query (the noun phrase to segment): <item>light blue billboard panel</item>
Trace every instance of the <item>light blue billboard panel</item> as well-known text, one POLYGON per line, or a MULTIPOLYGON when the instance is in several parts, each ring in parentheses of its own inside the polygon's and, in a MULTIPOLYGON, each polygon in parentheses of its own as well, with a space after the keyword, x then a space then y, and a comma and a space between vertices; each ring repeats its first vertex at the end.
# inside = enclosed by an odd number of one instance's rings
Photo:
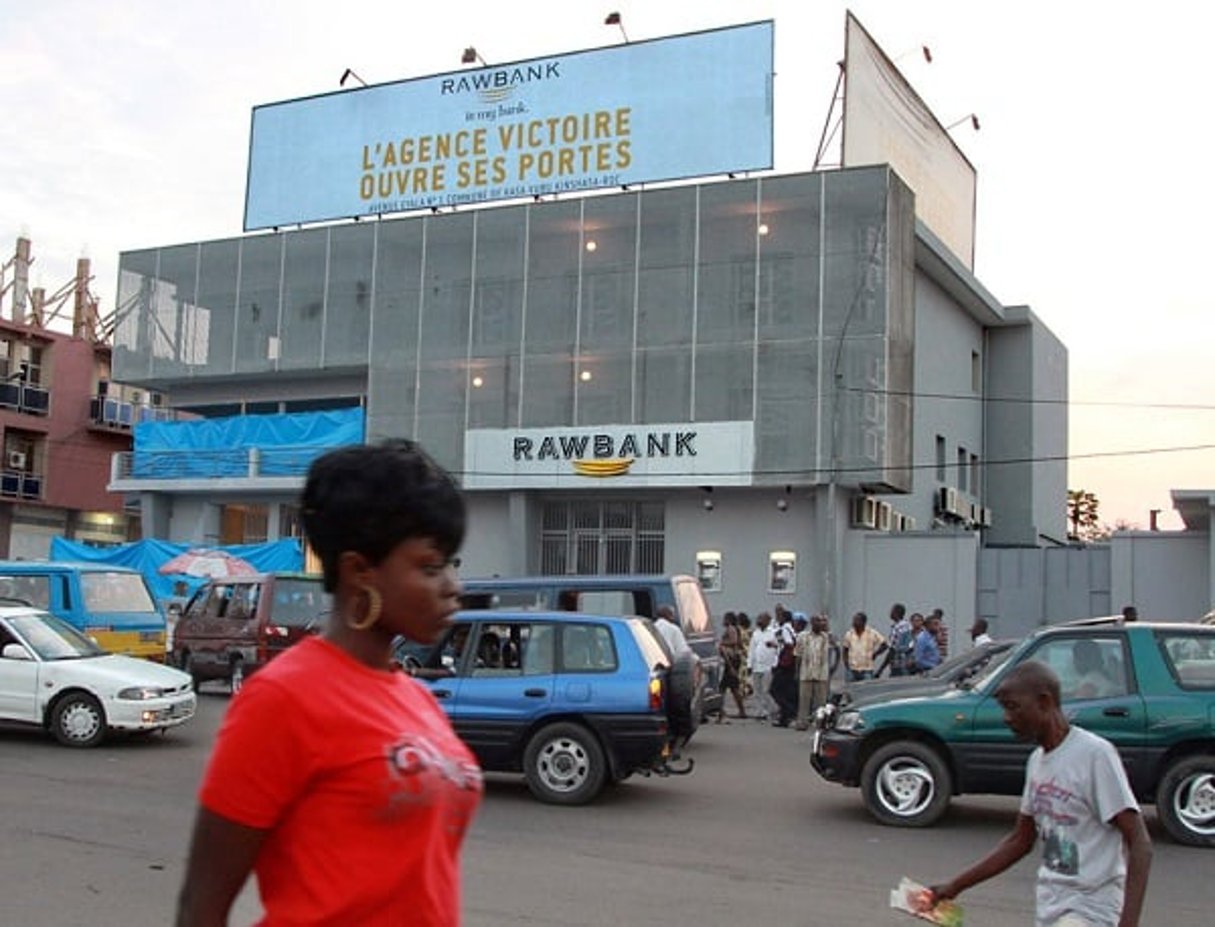
POLYGON ((457 72, 254 107, 253 113, 244 229, 248 230, 333 219, 773 167, 773 22, 765 22, 457 72))

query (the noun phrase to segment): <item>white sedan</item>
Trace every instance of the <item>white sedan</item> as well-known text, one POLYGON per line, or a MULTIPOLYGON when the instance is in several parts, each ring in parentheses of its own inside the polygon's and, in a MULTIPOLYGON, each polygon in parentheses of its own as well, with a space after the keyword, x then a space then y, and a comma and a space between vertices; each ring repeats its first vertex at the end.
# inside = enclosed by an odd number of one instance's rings
POLYGON ((50 730, 61 744, 74 747, 94 747, 111 731, 155 731, 175 726, 191 719, 197 706, 191 676, 176 669, 136 658, 107 653, 71 625, 40 610, 21 607, 0 607, 0 721, 35 725, 50 730))

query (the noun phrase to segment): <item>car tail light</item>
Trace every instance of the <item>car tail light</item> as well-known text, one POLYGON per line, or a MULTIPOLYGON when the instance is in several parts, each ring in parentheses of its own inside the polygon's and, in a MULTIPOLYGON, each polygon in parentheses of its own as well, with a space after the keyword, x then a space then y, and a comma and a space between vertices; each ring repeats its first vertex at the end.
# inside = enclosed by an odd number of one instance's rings
POLYGON ((663 708, 663 682, 660 676, 651 676, 649 683, 649 709, 657 712, 663 708))

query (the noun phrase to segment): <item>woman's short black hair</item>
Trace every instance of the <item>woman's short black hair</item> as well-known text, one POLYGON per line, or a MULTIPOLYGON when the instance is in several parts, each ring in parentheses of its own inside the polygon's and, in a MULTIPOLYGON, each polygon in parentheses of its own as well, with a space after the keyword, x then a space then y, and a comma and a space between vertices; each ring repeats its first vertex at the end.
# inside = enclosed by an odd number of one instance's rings
POLYGON ((326 591, 336 591, 339 555, 347 551, 359 552, 376 565, 403 541, 415 538, 430 538, 447 557, 457 552, 465 536, 466 502, 452 477, 411 440, 393 440, 374 445, 351 446, 328 452, 311 463, 302 497, 302 520, 308 542, 321 561, 326 591))

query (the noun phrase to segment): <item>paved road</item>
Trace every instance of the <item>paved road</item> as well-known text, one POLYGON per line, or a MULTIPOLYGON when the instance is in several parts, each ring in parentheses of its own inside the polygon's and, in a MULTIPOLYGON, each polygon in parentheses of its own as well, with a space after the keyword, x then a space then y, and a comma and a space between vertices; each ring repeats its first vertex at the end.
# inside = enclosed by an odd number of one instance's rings
MULTIPOLYGON (((808 735, 743 721, 704 728, 693 745, 698 767, 689 778, 631 779, 588 808, 567 809, 538 805, 515 778, 493 776, 465 853, 465 925, 478 927, 518 924, 591 926, 661 922, 674 925, 881 925, 913 922, 887 908, 889 890, 904 873, 928 882, 948 875, 996 842, 1013 819, 1013 799, 958 800, 943 825, 926 832, 879 827, 865 815, 856 792, 820 782, 807 766, 808 735)), ((124 927, 170 923, 193 811, 193 794, 228 696, 204 692, 197 719, 166 737, 124 740, 92 751, 69 751, 36 734, 5 732, 0 738, 0 924, 124 927)), ((1211 852, 1178 847, 1162 836, 1151 811, 1147 812, 1157 850, 1145 924, 1209 924, 1211 852)), ((1003 878, 964 897, 971 927, 1022 927, 1031 922, 1033 864, 1027 860, 1003 878)), ((250 924, 260 908, 250 888, 241 897, 232 924, 250 924)))

